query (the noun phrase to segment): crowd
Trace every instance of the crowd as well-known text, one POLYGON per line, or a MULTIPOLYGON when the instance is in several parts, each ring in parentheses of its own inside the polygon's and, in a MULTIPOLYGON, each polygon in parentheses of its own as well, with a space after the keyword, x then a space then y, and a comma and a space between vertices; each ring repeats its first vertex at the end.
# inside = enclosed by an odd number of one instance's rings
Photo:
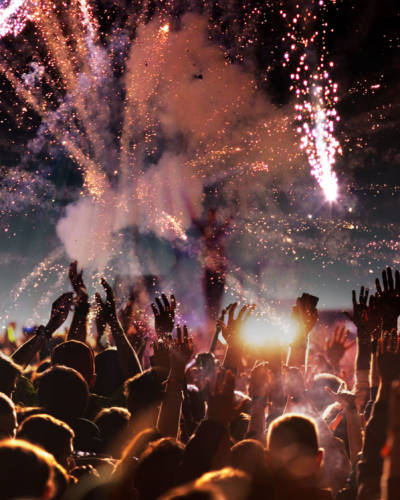
POLYGON ((363 287, 358 295, 353 291, 353 310, 348 315, 357 330, 354 342, 345 328, 339 325, 323 347, 310 349, 310 333, 318 322, 317 299, 306 293, 298 298, 292 312, 296 330, 289 350, 269 348, 250 353, 240 333, 256 306, 230 304, 215 323, 215 337, 208 352, 196 352, 196 343, 186 325, 175 325, 176 300, 163 294, 151 306, 154 316, 154 329, 138 320, 133 299, 123 308, 118 307, 112 287, 103 279, 105 298, 97 293, 92 305, 82 275, 74 261, 68 270, 73 292, 64 293, 53 303, 48 323, 37 327, 17 349, 11 341, 4 342, 0 362, 0 499, 155 500, 189 499, 204 500, 352 499, 367 500, 400 498, 400 354, 397 321, 400 311, 400 273, 385 269, 373 295, 363 287), (348 376, 343 370, 343 360, 354 352, 354 368, 348 376), (88 314, 95 316, 96 336, 88 335, 88 314), (226 342, 223 353, 215 351, 218 333, 226 342), (71 311, 72 319, 69 328, 62 327, 71 311))

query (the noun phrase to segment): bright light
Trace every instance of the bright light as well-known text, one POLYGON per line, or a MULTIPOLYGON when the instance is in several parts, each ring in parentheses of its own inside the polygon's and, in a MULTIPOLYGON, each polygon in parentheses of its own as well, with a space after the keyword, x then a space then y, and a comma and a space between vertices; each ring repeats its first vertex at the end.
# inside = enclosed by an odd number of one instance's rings
POLYGON ((242 341, 247 345, 256 349, 258 348, 278 346, 287 346, 292 342, 295 331, 295 328, 291 320, 276 322, 266 318, 260 318, 251 318, 245 325, 241 335, 242 341))
POLYGON ((170 25, 167 24, 163 25, 160 29, 161 32, 167 34, 169 31, 169 26, 170 25))

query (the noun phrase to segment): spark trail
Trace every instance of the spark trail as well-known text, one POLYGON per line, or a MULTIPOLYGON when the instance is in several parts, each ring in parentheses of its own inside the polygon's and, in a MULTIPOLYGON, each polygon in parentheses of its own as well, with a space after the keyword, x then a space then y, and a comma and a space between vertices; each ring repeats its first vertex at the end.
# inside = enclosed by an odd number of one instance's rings
POLYGON ((288 31, 284 40, 289 46, 288 50, 284 55, 284 67, 293 59, 296 65, 295 70, 290 76, 292 82, 291 89, 296 96, 295 111, 298 124, 297 131, 300 137, 300 148, 306 153, 312 174, 316 179, 323 191, 327 201, 331 202, 336 201, 338 194, 338 181, 337 176, 333 169, 338 154, 342 153, 341 145, 335 136, 335 123, 340 120, 334 105, 338 102, 337 91, 338 85, 334 83, 329 73, 335 64, 331 61, 327 62, 327 56, 324 35, 326 24, 324 20, 324 11, 326 7, 324 0, 313 0, 311 9, 307 7, 300 11, 301 5, 296 5, 296 13, 292 18, 283 10, 279 11, 287 23, 288 31))

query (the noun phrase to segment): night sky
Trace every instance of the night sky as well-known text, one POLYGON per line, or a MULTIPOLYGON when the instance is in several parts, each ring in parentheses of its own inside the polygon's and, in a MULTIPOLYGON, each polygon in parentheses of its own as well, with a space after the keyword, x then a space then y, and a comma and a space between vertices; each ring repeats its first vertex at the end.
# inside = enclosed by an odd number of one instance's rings
MULTIPOLYGON (((86 227, 76 234, 81 212, 60 232, 59 223, 81 199, 80 211, 94 201, 103 205, 88 216, 115 225, 118 243, 103 249, 99 241, 88 247, 86 276, 91 287, 98 282, 98 269, 111 278, 117 274, 135 275, 139 272, 163 275, 166 286, 193 300, 200 288, 202 245, 198 234, 181 209, 193 205, 198 216, 209 207, 219 207, 219 218, 234 217, 227 241, 230 270, 228 296, 254 300, 274 310, 280 300, 286 307, 301 290, 319 295, 321 308, 341 308, 349 306, 352 288, 371 284, 384 265, 400 266, 400 161, 399 132, 400 16, 399 1, 328 1, 312 2, 273 1, 261 2, 188 2, 152 3, 146 11, 136 2, 90 2, 98 36, 92 53, 107 55, 107 69, 97 76, 96 103, 87 97, 80 106, 71 85, 78 74, 90 73, 79 58, 71 61, 75 76, 69 78, 56 47, 62 45, 53 32, 54 44, 44 41, 45 22, 26 21, 23 8, 15 17, 20 32, 4 34, 0 41, 0 264, 2 286, 0 292, 2 321, 40 322, 51 302, 67 285, 64 267, 73 258, 81 258, 79 244, 64 244, 71 226, 71 240, 81 233, 93 240, 86 227), (128 222, 121 222, 120 206, 111 196, 123 200, 122 144, 127 74, 135 74, 135 58, 129 59, 129 49, 141 40, 144 54, 152 52, 146 35, 159 22, 168 24, 168 37, 177 41, 169 46, 168 58, 182 40, 182 32, 203 19, 208 26, 208 43, 193 43, 192 70, 182 58, 182 71, 190 71, 191 85, 177 82, 176 93, 194 90, 190 99, 213 99, 212 90, 220 92, 218 76, 212 85, 207 64, 233 69, 232 88, 244 88, 250 80, 256 90, 238 112, 227 110, 221 135, 201 116, 198 125, 204 136, 191 129, 197 123, 168 106, 168 99, 156 92, 147 99, 144 117, 132 117, 133 133, 128 147, 136 146, 134 161, 140 162, 143 185, 173 193, 159 200, 161 213, 181 215, 184 237, 157 229, 157 212, 130 205, 128 222), (306 39, 317 29, 321 36, 306 49, 308 60, 317 67, 321 57, 334 62, 329 77, 338 84, 336 110, 339 118, 334 133, 342 148, 333 166, 340 190, 336 201, 327 203, 299 146, 293 109, 295 102, 290 75, 296 70, 296 54, 285 63, 290 29, 282 11, 291 19, 298 13, 313 12, 316 20, 302 30, 306 39), (62 142, 74 140, 90 160, 104 162, 101 168, 107 186, 99 195, 88 188, 88 172, 62 142), (157 169, 173 169, 174 159, 182 160, 189 172, 187 196, 177 193, 176 178, 165 175, 158 179, 157 169), (260 133, 260 119, 269 112, 268 141, 260 133), (216 148, 227 156, 210 154, 204 142, 215 140, 216 148), (185 198, 174 213, 169 207, 171 196, 185 198), (224 153, 238 143, 245 153, 224 153), (30 100, 46 104, 46 111, 36 109, 30 100), (242 143, 241 134, 262 139, 242 143), (276 140, 280 148, 276 154, 269 153, 276 140), (112 110, 106 121, 101 112, 108 107, 112 110), (90 132, 80 124, 94 123, 90 132), (258 170, 264 156, 267 169, 258 170), (96 144, 105 149, 96 157, 96 144), (108 254, 100 259, 92 253, 108 254)), ((55 11, 68 49, 79 53, 78 39, 67 19, 67 11, 55 11)), ((157 72, 157 57, 153 54, 142 68, 157 72)), ((132 78, 135 95, 141 92, 140 75, 132 78)), ((78 81, 78 94, 87 83, 83 76, 78 81)), ((178 61, 176 73, 167 65, 168 75, 180 75, 178 61)), ((130 183, 138 185, 137 177, 129 172, 130 183)), ((0 0, 3 10, 13 2, 0 0)), ((218 109, 219 93, 212 102, 218 109)))

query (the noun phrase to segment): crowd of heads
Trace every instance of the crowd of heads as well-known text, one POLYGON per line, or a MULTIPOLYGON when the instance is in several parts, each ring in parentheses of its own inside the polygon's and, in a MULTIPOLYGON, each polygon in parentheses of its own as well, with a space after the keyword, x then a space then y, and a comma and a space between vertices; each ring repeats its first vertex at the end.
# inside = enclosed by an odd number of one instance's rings
POLYGON ((386 268, 372 298, 363 288, 358 298, 353 292, 353 307, 347 318, 354 323, 355 331, 352 335, 341 326, 334 329, 327 341, 311 348, 310 335, 318 323, 317 300, 307 293, 297 299, 292 311, 295 327, 291 347, 249 351, 239 335, 255 307, 229 304, 215 322, 215 339, 209 339, 211 348, 205 352, 186 326, 175 325, 176 298, 163 295, 151 305, 155 323, 143 326, 143 317, 138 321, 133 297, 129 306, 119 307, 111 286, 102 280, 107 297, 92 304, 75 262, 69 271, 74 294, 65 294, 54 302, 48 324, 40 326, 17 346, 4 341, 0 361, 0 495, 2 499, 175 500, 363 499, 396 498, 399 457, 398 422, 400 415, 400 353, 396 322, 400 313, 400 275, 386 268), (74 303, 74 312, 69 328, 58 334, 74 303), (97 331, 88 333, 88 315, 92 308, 97 331), (349 362, 353 365, 351 370, 344 369, 349 362))

